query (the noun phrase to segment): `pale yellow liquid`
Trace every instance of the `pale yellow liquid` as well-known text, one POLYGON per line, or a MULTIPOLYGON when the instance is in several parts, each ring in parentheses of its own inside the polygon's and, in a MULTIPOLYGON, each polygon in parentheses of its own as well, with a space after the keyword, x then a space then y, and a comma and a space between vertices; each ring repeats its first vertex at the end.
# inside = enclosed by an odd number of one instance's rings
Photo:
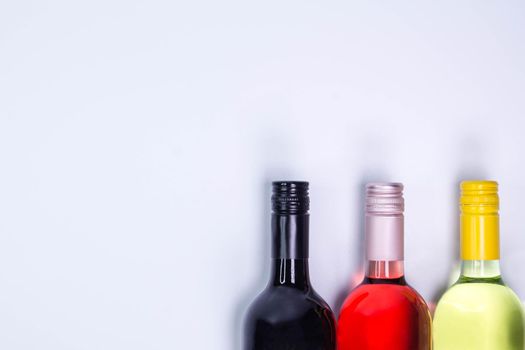
POLYGON ((451 287, 443 296, 437 306, 434 318, 434 350, 524 350, 524 323, 523 308, 520 301, 511 289, 501 284, 493 283, 488 278, 487 283, 459 283, 451 287))

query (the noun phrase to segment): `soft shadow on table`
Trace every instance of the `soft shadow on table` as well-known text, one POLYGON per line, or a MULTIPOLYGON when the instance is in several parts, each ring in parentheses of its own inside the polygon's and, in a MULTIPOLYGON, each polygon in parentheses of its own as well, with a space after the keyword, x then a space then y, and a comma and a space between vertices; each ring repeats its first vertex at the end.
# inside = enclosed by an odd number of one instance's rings
POLYGON ((265 287, 268 281, 270 266, 270 213, 271 207, 269 203, 271 188, 271 184, 272 180, 266 179, 262 186, 258 200, 263 203, 263 208, 258 227, 259 231, 256 236, 260 247, 256 252, 259 268, 253 272, 257 277, 257 282, 242 294, 235 307, 233 313, 233 323, 232 327, 233 332, 232 336, 233 338, 232 342, 235 350, 242 350, 243 319, 249 305, 265 287))

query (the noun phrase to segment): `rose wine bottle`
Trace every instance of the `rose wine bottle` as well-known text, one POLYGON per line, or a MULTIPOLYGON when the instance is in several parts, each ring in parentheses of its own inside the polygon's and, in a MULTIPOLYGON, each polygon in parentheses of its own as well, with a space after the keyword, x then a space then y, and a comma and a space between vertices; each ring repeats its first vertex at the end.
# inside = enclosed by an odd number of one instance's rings
POLYGON ((309 206, 308 182, 274 182, 272 200, 272 252, 270 280, 266 288, 251 304, 244 321, 243 350, 335 350, 335 322, 333 314, 327 303, 315 292, 310 283, 308 266, 309 206))
POLYGON ((436 350, 524 350, 524 322, 521 302, 511 289, 506 286, 501 277, 499 262, 500 257, 499 244, 499 211, 498 183, 491 181, 463 181, 461 185, 460 210, 461 274, 457 282, 443 295, 438 303, 434 317, 434 345, 436 350))
POLYGON ((406 283, 404 276, 404 200, 402 195, 403 185, 399 183, 371 183, 366 186, 365 249, 365 277, 361 284, 352 290, 342 306, 337 330, 338 350, 431 350, 431 318, 429 310, 422 297, 406 283))

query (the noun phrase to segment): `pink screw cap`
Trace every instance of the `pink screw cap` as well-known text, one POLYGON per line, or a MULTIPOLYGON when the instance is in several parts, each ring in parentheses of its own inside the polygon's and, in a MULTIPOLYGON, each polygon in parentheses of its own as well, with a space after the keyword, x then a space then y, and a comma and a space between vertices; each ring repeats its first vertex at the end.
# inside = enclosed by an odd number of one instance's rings
POLYGON ((404 218, 403 214, 404 210, 403 185, 400 183, 368 183, 366 187, 365 233, 366 256, 367 260, 378 261, 393 261, 404 260, 404 218))

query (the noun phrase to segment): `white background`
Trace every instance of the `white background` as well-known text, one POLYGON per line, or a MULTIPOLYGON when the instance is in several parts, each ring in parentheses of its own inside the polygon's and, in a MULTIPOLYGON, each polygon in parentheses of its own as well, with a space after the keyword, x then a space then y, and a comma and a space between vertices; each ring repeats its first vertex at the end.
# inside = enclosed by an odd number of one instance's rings
POLYGON ((370 180, 401 181, 406 185, 406 266, 408 280, 430 303, 448 280, 457 252, 457 188, 461 178, 488 178, 500 181, 502 225, 502 262, 506 281, 525 299, 525 221, 525 166, 523 162, 525 99, 525 3, 521 1, 230 1, 1 1, 0 6, 0 348, 49 350, 104 349, 188 349, 239 350, 241 318, 247 305, 264 286, 269 274, 269 182, 280 178, 311 181, 311 277, 316 289, 336 310, 360 263, 363 184, 370 180))

